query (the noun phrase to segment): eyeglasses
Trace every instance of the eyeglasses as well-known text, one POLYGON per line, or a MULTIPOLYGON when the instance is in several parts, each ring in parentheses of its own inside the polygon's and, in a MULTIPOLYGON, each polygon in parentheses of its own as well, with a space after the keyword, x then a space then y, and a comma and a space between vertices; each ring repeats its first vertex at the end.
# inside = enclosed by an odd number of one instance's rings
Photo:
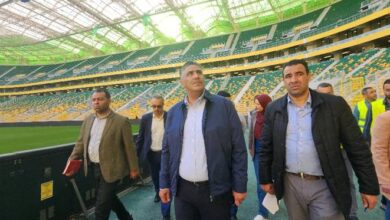
POLYGON ((159 109, 163 107, 162 105, 153 105, 150 107, 155 108, 159 108, 159 109))

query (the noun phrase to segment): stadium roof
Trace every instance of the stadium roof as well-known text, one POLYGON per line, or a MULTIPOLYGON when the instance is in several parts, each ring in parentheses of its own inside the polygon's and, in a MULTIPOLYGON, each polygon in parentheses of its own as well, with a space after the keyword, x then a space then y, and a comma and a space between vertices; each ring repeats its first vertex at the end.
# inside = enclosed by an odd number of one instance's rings
POLYGON ((102 55, 161 45, 221 34, 235 32, 266 25, 301 15, 334 3, 337 0, 30 0, 0 0, 0 63, 4 64, 31 63, 51 63, 102 55))

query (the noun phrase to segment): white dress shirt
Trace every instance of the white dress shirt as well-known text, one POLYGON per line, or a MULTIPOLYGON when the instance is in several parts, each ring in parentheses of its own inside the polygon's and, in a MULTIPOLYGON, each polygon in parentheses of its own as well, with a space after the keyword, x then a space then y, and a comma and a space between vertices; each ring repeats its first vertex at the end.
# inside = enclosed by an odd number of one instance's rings
POLYGON ((151 129, 151 137, 152 141, 151 146, 151 150, 156 152, 157 151, 161 151, 162 149, 162 144, 164 132, 164 115, 163 115, 159 118, 157 117, 153 114, 151 129))
POLYGON ((202 94, 193 104, 189 105, 187 99, 184 100, 187 105, 187 116, 185 121, 183 139, 183 143, 179 169, 179 175, 184 179, 188 181, 198 182, 199 181, 207 181, 208 179, 207 158, 205 149, 205 145, 203 136, 202 125, 203 114, 205 106, 206 101, 202 94))
POLYGON ((90 138, 88 148, 88 154, 91 161, 91 162, 95 163, 99 163, 100 162, 99 157, 99 148, 103 132, 106 124, 107 118, 108 117, 100 118, 96 117, 94 120, 91 130, 90 134, 90 138))

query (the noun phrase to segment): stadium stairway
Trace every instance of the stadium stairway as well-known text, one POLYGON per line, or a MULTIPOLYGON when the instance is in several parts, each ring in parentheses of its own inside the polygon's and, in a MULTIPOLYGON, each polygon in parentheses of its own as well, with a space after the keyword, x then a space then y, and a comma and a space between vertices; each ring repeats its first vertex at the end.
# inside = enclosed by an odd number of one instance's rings
POLYGON ((371 61, 382 55, 385 51, 387 49, 381 49, 379 50, 378 50, 372 55, 367 59, 365 61, 361 62, 359 66, 357 67, 352 71, 347 74, 346 77, 353 76, 357 75, 355 73, 357 72, 364 67, 370 63, 371 63, 371 61))
POLYGON ((249 79, 237 95, 234 100, 234 103, 237 104, 239 103, 242 97, 249 88, 255 79, 256 76, 251 76, 249 79))
POLYGON ((323 78, 326 73, 336 65, 339 61, 340 60, 336 60, 332 63, 319 74, 313 79, 313 82, 317 81, 322 78, 323 78))
POLYGON ((209 80, 208 82, 205 82, 206 86, 205 87, 208 91, 213 82, 213 80, 209 80))
POLYGON ((165 100, 166 99, 167 99, 177 91, 178 91, 178 90, 181 86, 182 85, 178 82, 177 84, 173 89, 163 96, 165 100))
POLYGON ((387 49, 382 49, 376 54, 372 57, 370 58, 371 62, 354 72, 351 76, 364 76, 373 75, 375 72, 386 69, 390 67, 390 52, 389 48, 385 48, 387 49))
POLYGON ((390 0, 385 0, 381 2, 383 3, 379 5, 377 9, 378 10, 380 10, 384 8, 390 4, 390 0))
POLYGON ((152 87, 150 87, 144 91, 124 105, 118 108, 117 111, 120 112, 126 109, 128 109, 133 105, 135 104, 138 99, 140 99, 152 89, 152 87))
POLYGON ((226 75, 224 78, 224 79, 219 89, 220 90, 225 90, 225 89, 231 78, 231 76, 230 75, 226 75))

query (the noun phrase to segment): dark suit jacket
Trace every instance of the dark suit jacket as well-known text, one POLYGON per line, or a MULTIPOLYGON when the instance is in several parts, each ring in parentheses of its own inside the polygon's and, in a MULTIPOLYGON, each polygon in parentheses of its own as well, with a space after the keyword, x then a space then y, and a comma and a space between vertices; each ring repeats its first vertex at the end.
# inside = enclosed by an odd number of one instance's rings
MULTIPOLYGON (((340 146, 342 144, 346 152, 358 179, 360 192, 371 195, 378 195, 379 191, 378 182, 373 163, 371 153, 353 116, 350 108, 343 98, 338 96, 323 94, 310 90, 312 101, 311 105, 312 109, 312 131, 313 139, 327 184, 340 209, 347 218, 350 211, 351 203, 350 184, 344 160, 340 146)), ((283 179, 285 171, 286 137, 286 133, 288 122, 287 99, 287 95, 267 105, 265 116, 265 122, 261 139, 262 145, 260 153, 260 180, 261 184, 273 183, 275 188, 276 195, 279 200, 283 197, 284 191, 284 184, 283 179)))
MULTIPOLYGON (((152 143, 151 133, 151 129, 153 117, 153 113, 152 112, 150 113, 144 114, 141 119, 139 132, 137 137, 136 144, 137 150, 137 154, 140 160, 140 161, 144 161, 146 158, 149 151, 152 143)), ((167 116, 167 112, 164 111, 164 128, 165 126, 167 116)))
MULTIPOLYGON (((120 115, 112 111, 108 117, 102 136, 99 149, 99 154, 100 166, 103 178, 107 182, 114 182, 130 174, 130 170, 139 171, 138 163, 138 159, 135 151, 130 122, 127 118, 120 115)), ((85 175, 87 175, 88 167, 87 165, 89 160, 87 151, 90 137, 90 132, 95 118, 95 114, 90 114, 83 122, 81 128, 80 135, 69 158, 70 160, 83 158, 85 175)))

